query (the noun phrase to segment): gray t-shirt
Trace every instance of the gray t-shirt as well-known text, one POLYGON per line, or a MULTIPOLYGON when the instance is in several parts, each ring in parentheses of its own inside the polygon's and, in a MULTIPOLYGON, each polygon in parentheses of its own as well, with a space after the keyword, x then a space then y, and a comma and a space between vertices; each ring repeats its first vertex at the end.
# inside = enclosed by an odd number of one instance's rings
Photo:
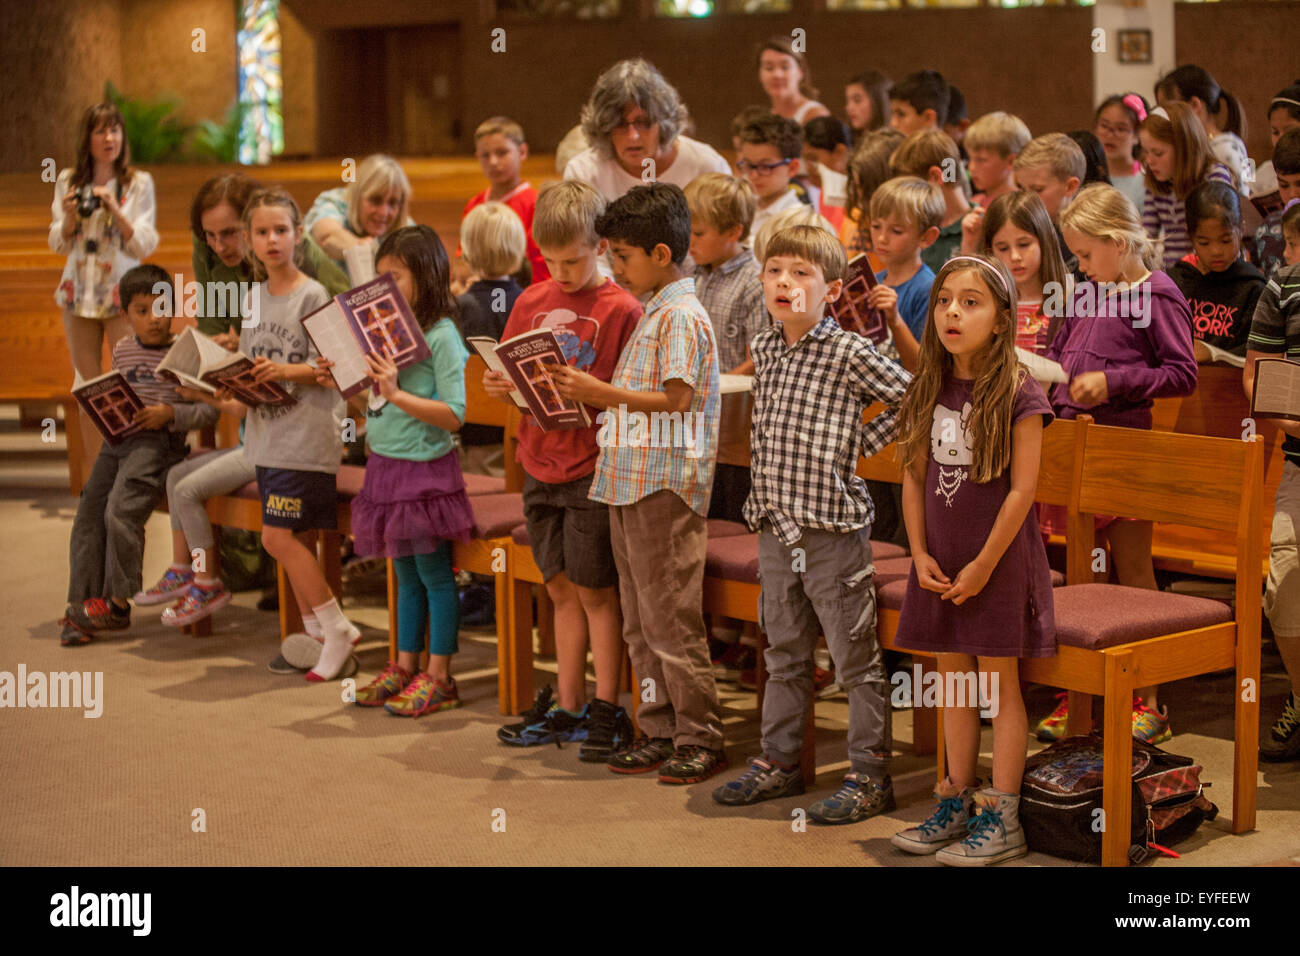
MULTIPOLYGON (((342 421, 345 404, 337 390, 283 381, 282 385, 298 401, 290 406, 260 406, 249 411, 244 435, 245 457, 253 466, 333 473, 338 473, 342 452, 342 421)), ((253 359, 262 355, 277 363, 314 365, 317 353, 300 320, 329 301, 329 295, 317 281, 309 279, 288 295, 270 295, 265 282, 257 283, 253 294, 260 296, 257 325, 240 329, 240 349, 253 359)))

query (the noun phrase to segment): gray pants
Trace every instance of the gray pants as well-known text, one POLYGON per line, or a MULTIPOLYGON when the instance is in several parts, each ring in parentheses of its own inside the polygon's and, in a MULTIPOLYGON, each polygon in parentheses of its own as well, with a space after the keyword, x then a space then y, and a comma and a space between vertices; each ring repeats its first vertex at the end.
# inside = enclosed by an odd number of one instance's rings
POLYGON ((186 435, 164 431, 149 431, 129 438, 116 447, 104 443, 81 495, 70 539, 69 602, 78 603, 93 597, 109 597, 127 601, 141 589, 145 523, 162 496, 167 470, 187 455, 186 435))
POLYGON ((819 635, 824 634, 840 682, 849 699, 848 752, 852 771, 883 778, 887 772, 891 746, 891 716, 887 678, 875 630, 874 572, 869 527, 849 534, 806 529, 794 549, 785 546, 766 524, 759 532, 760 624, 770 645, 764 653, 768 674, 762 717, 762 740, 765 756, 785 764, 797 764, 813 695, 813 654, 819 635))
POLYGON ((213 530, 205 508, 205 502, 210 498, 230 493, 256 479, 256 469, 245 459, 242 445, 235 448, 222 450, 189 459, 174 467, 168 474, 166 486, 172 529, 183 531, 189 549, 201 548, 207 550, 214 546, 213 530))

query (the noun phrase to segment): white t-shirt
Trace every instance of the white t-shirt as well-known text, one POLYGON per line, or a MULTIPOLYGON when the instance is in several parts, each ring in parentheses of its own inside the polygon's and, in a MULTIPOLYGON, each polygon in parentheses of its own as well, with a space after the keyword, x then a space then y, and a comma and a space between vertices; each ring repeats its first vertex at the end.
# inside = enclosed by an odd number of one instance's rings
POLYGON ((797 209, 803 204, 796 193, 792 190, 788 190, 766 208, 760 207, 757 211, 751 224, 749 236, 751 244, 762 226, 776 216, 793 209, 797 209))
MULTIPOLYGON (((604 157, 594 146, 578 154, 569 162, 564 171, 564 178, 583 181, 593 186, 611 203, 633 187, 647 184, 640 177, 628 174, 614 157, 604 157)), ((700 175, 711 172, 730 173, 730 167, 724 158, 712 147, 683 135, 677 137, 678 154, 668 169, 657 172, 655 181, 676 185, 683 188, 700 175)))

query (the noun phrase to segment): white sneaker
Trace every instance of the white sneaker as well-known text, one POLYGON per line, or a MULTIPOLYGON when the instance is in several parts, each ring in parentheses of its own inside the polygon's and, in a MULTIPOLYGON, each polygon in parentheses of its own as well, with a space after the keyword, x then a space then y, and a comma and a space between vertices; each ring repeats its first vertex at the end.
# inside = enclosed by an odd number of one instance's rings
POLYGON ((925 821, 915 827, 898 832, 891 837, 892 845, 906 852, 921 855, 934 854, 948 845, 964 838, 968 832, 968 824, 973 812, 976 787, 957 788, 946 778, 934 794, 939 800, 939 804, 925 821))
POLYGON ((1023 830, 1018 819, 1019 795, 1002 793, 989 787, 977 793, 974 798, 976 815, 969 824, 969 834, 965 839, 941 849, 935 856, 938 861, 947 865, 968 867, 998 864, 1027 854, 1028 850, 1023 830))

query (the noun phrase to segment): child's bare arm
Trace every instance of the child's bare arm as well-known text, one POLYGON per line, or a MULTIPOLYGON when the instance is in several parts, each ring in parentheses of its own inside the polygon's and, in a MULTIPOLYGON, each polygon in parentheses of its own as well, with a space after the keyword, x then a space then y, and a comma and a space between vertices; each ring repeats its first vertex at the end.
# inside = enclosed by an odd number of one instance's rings
POLYGON ((597 408, 626 407, 628 411, 655 412, 684 412, 689 409, 695 390, 682 379, 671 379, 665 382, 661 390, 641 391, 619 388, 569 366, 563 366, 550 370, 558 390, 563 397, 579 401, 597 408))

